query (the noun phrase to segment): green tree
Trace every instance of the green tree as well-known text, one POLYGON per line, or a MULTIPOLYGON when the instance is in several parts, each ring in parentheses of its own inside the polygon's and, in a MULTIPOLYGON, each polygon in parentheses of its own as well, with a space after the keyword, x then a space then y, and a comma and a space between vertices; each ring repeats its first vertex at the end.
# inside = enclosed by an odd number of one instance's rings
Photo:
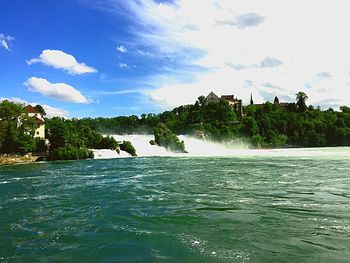
POLYGON ((203 106, 204 104, 205 98, 202 94, 202 96, 198 97, 197 101, 198 101, 199 106, 203 106))
POLYGON ((160 146, 162 146, 173 152, 186 152, 184 142, 179 140, 179 138, 168 129, 165 124, 161 123, 154 129, 155 142, 160 146))
POLYGON ((134 147, 131 143, 132 142, 127 141, 123 141, 123 142, 120 146, 120 150, 126 151, 128 153, 132 156, 137 156, 136 151, 134 147))
POLYGON ((257 134, 258 132, 258 127, 257 123, 254 118, 249 116, 249 117, 244 118, 242 123, 243 125, 243 133, 248 136, 251 137, 257 134))
POLYGON ((306 101, 308 98, 308 97, 305 93, 300 91, 296 94, 296 98, 297 102, 296 105, 299 112, 305 112, 307 109, 306 101))
POLYGON ((35 107, 38 111, 38 112, 44 116, 46 115, 46 112, 42 106, 38 104, 38 105, 35 106, 35 107))

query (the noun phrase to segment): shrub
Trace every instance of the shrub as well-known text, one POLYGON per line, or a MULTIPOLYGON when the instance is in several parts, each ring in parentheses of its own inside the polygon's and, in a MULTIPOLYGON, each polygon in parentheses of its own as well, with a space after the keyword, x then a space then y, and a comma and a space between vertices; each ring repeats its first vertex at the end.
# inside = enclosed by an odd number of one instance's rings
POLYGON ((39 153, 46 152, 47 148, 45 142, 45 140, 40 138, 35 138, 35 152, 39 153))
POLYGON ((51 151, 48 158, 50 160, 77 160, 84 159, 93 158, 94 156, 93 152, 85 148, 81 148, 70 146, 65 146, 51 151))
POLYGON ((107 149, 116 150, 118 147, 119 146, 116 140, 112 137, 106 136, 108 137, 103 137, 100 142, 97 145, 93 146, 97 149, 107 149))
POLYGON ((154 129, 155 142, 160 146, 162 146, 166 148, 171 151, 176 152, 186 153, 185 148, 184 142, 179 140, 179 139, 176 135, 172 133, 170 129, 167 128, 165 124, 161 123, 154 129))
POLYGON ((136 151, 132 144, 130 143, 132 142, 127 141, 123 141, 123 142, 120 146, 120 150, 122 150, 128 152, 130 154, 132 155, 130 156, 137 156, 136 151))

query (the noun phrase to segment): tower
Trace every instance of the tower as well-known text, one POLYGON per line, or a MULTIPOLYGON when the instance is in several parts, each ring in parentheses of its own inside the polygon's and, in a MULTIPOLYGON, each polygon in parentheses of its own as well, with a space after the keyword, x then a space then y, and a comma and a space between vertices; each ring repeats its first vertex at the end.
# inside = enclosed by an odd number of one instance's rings
POLYGON ((254 104, 252 94, 251 92, 250 105, 253 105, 254 104))

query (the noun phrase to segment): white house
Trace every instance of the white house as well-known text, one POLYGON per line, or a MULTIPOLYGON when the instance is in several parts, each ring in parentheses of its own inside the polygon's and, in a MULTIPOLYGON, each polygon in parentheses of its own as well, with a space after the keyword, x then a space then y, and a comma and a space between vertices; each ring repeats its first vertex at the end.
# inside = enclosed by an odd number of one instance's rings
POLYGON ((39 127, 35 130, 34 137, 35 138, 45 139, 45 120, 43 116, 38 110, 38 109, 30 105, 25 106, 25 110, 27 111, 29 117, 35 117, 35 122, 38 126, 39 127))

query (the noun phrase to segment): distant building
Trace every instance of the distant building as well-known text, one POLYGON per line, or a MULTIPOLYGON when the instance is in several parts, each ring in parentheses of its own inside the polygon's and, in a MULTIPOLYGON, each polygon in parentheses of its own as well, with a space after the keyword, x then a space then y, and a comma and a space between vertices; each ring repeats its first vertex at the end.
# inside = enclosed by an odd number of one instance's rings
POLYGON ((204 105, 208 106, 206 105, 210 104, 215 104, 219 102, 220 100, 220 99, 214 92, 210 92, 206 98, 204 100, 204 105))
POLYGON ((244 115, 243 114, 242 100, 235 98, 234 95, 223 95, 220 97, 217 96, 214 92, 210 92, 208 96, 206 97, 204 101, 204 105, 213 104, 217 103, 221 101, 227 101, 229 104, 235 111, 240 117, 244 115))
MULTIPOLYGON (((291 104, 287 102, 280 102, 277 96, 275 96, 274 101, 274 103, 273 104, 280 107, 285 108, 289 106, 291 104)), ((254 104, 252 95, 251 93, 250 104, 251 105, 252 105, 256 107, 262 107, 266 104, 264 103, 258 104, 254 104)))
POLYGON ((39 127, 35 130, 34 137, 35 138, 45 139, 45 120, 43 116, 38 110, 38 109, 30 105, 28 105, 24 108, 28 114, 29 117, 31 117, 35 118, 35 122, 38 126, 39 127))

